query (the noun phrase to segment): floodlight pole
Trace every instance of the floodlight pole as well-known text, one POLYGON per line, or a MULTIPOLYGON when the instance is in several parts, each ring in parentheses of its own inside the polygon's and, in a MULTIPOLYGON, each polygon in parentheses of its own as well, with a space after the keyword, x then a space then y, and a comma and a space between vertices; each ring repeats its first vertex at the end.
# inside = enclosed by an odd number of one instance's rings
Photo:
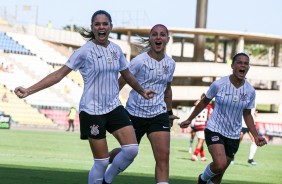
MULTIPOLYGON (((197 0, 196 19, 195 29, 196 28, 206 28, 207 16, 207 12, 208 0, 197 0)), ((194 38, 194 52, 193 61, 196 62, 203 62, 204 60, 204 55, 206 38, 205 35, 195 35, 194 38)))

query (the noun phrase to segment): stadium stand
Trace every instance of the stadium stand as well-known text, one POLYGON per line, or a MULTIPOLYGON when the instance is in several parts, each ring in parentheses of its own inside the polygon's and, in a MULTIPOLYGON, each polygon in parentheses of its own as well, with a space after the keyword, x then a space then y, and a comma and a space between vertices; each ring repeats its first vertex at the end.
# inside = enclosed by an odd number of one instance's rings
MULTIPOLYGON (((16 97, 17 101, 12 101, 8 104, 1 104, 2 111, 9 113, 16 122, 20 125, 30 125, 40 127, 51 127, 51 128, 59 126, 63 123, 59 124, 56 118, 61 119, 59 114, 54 118, 48 118, 48 114, 41 114, 42 117, 37 118, 35 114, 35 118, 30 118, 30 114, 32 114, 35 112, 30 113, 25 111, 21 112, 20 109, 25 109, 30 108, 38 114, 40 114, 40 109, 59 109, 64 110, 68 109, 71 105, 65 100, 61 97, 57 95, 56 90, 52 90, 52 88, 48 88, 35 94, 28 97, 23 100, 16 97), (18 107, 19 113, 11 111, 18 107), (21 105, 20 101, 24 102, 25 106, 21 105), (46 119, 48 120, 49 123, 46 123, 46 119)), ((0 72, 0 79, 6 79, 1 81, 1 83, 6 86, 8 90, 12 91, 16 87, 22 84, 29 85, 34 83, 39 79, 36 79, 36 74, 40 73, 43 74, 47 74, 50 70, 54 70, 51 65, 46 64, 42 66, 41 60, 33 56, 23 55, 9 54, 5 54, 0 57, 6 64, 13 63, 14 65, 14 69, 13 73, 7 72, 0 72), (34 67, 34 70, 29 71, 28 68, 30 67, 34 67)))
POLYGON ((54 50, 54 49, 50 47, 41 40, 39 39, 35 36, 22 34, 16 33, 7 33, 7 35, 11 37, 19 43, 23 45, 34 53, 39 57, 44 59, 47 63, 60 64, 64 64, 67 60, 67 58, 62 55, 58 52, 54 50))
MULTIPOLYGON (((14 71, 13 73, 3 72, 0 73, 0 78, 2 78, 6 80, 1 80, 1 83, 7 87, 8 89, 13 90, 18 86, 22 84, 29 85, 33 84, 34 83, 38 80, 40 80, 36 77, 36 73, 32 73, 37 71, 36 67, 35 69, 30 72, 22 65, 21 64, 25 62, 24 58, 34 57, 34 56, 7 54, 6 53, 6 57, 2 57, 2 59, 5 58, 5 62, 9 62, 14 64, 14 71), (18 61, 17 60, 12 58, 15 56, 22 59, 18 61)), ((26 98, 25 97, 26 102, 34 106, 51 106, 58 107, 58 106, 67 108, 71 105, 65 101, 53 92, 52 93, 52 89, 46 89, 44 90, 39 92, 26 98)), ((30 67, 37 66, 35 65, 30 65, 30 67)), ((28 60, 31 61, 33 60, 28 60)))
POLYGON ((53 123, 51 119, 46 118, 44 114, 40 113, 37 109, 32 107, 31 105, 20 99, 9 90, 2 85, 0 83, 0 94, 2 94, 5 92, 8 94, 9 102, 4 102, 0 101, 0 111, 4 112, 5 114, 9 114, 12 118, 14 122, 21 126, 27 125, 29 126, 46 127, 53 128, 57 127, 57 125, 53 123))
POLYGON ((49 46, 50 47, 57 51, 61 54, 67 58, 69 58, 73 52, 74 48, 72 47, 67 47, 62 44, 59 44, 53 43, 49 41, 44 40, 43 42, 49 46))
MULTIPOLYGON (((77 71, 73 71, 71 72, 66 76, 69 78, 74 82, 83 88, 84 86, 83 78, 82 78, 81 74, 77 71)), ((62 66, 56 65, 54 67, 55 71, 56 70, 60 68, 62 66)))
POLYGON ((17 43, 19 42, 17 42, 7 35, 5 34, 7 33, 0 32, 0 50, 2 50, 7 53, 11 53, 26 54, 31 55, 32 53, 27 49, 23 46, 19 44, 17 43))
MULTIPOLYGON (((52 119, 54 122, 55 123, 61 126, 67 126, 68 124, 68 112, 69 112, 68 110, 52 109, 41 109, 40 112, 45 114, 48 118, 52 119)), ((78 113, 76 113, 76 117, 74 123, 75 126, 79 125, 79 117, 78 113)))
MULTIPOLYGON (((8 54, 8 58, 12 60, 14 62, 18 64, 18 66, 22 66, 20 68, 30 75, 34 79, 36 79, 32 81, 38 81, 44 77, 48 74, 54 71, 54 68, 50 65, 44 60, 34 56, 21 55, 13 54, 8 54)), ((64 78, 61 82, 56 85, 55 85, 49 90, 54 90, 52 91, 58 95, 61 99, 64 99, 64 101, 68 101, 72 106, 77 106, 78 102, 79 104, 80 97, 82 93, 82 88, 78 85, 68 78, 64 78), (66 85, 70 89, 69 93, 65 93, 64 89, 66 85)), ((64 105, 64 103, 60 106, 64 106, 68 107, 70 105, 64 105)), ((27 84, 23 81, 22 85, 23 84, 27 84)), ((56 99, 58 98, 53 98, 56 99)))

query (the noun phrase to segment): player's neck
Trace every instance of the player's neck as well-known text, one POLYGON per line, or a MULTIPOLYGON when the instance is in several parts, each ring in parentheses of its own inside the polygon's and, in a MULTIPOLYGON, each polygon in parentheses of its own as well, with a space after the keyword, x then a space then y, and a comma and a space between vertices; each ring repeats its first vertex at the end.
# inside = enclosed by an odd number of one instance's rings
POLYGON ((154 52, 151 50, 150 50, 147 52, 150 57, 158 61, 161 61, 165 56, 166 55, 162 52, 158 53, 154 52))
POLYGON ((108 46, 110 42, 108 40, 104 43, 101 43, 94 39, 92 40, 94 44, 101 46, 106 48, 108 46))
POLYGON ((241 87, 244 83, 245 81, 246 80, 242 79, 237 78, 234 74, 232 75, 231 75, 229 79, 230 79, 231 83, 237 88, 241 87))

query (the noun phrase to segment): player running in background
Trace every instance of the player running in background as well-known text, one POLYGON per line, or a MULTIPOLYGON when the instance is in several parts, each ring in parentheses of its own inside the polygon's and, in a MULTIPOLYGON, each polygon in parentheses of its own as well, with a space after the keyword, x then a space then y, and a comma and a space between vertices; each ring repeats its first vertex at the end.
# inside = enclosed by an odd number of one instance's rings
MULTIPOLYGON (((198 137, 198 142, 196 146, 193 154, 191 160, 194 161, 198 161, 198 159, 197 157, 200 152, 201 160, 202 161, 206 161, 205 152, 204 154, 203 144, 205 140, 204 129, 205 131, 206 124, 212 112, 212 108, 213 109, 211 104, 208 104, 193 120, 191 124, 193 123, 194 124, 193 128, 196 133, 197 139, 198 137)), ((193 107, 191 108, 190 115, 194 110, 195 108, 202 98, 203 99, 205 96, 204 92, 201 96, 201 98, 195 102, 193 107)))
POLYGON ((191 137, 190 135, 189 143, 188 152, 191 154, 193 150, 193 145, 194 139, 196 135, 196 132, 194 128, 194 121, 192 121, 190 125, 191 129, 191 137))
POLYGON ((187 120, 183 121, 180 126, 182 128, 186 128, 197 115, 210 103, 213 98, 215 98, 215 102, 214 109, 210 118, 208 121, 205 131, 206 144, 212 157, 212 161, 198 177, 198 184, 207 183, 214 183, 218 184, 221 183, 222 178, 232 159, 236 153, 239 147, 241 129, 242 127, 242 115, 248 127, 254 138, 257 146, 262 146, 267 144, 266 139, 259 135, 255 127, 253 117, 250 110, 255 107, 255 90, 246 79, 246 75, 250 67, 250 61, 249 56, 245 53, 237 53, 232 59, 231 67, 233 71, 231 75, 223 77, 220 79, 213 82, 207 92, 205 97, 201 100, 187 120))
POLYGON ((94 163, 89 173, 88 182, 90 184, 110 183, 119 173, 123 171, 132 163, 138 152, 138 146, 132 124, 127 114, 118 97, 119 95, 118 74, 119 72, 130 86, 143 98, 149 99, 153 97, 154 92, 150 90, 144 90, 139 84, 135 78, 130 72, 128 68, 128 64, 120 47, 108 39, 113 26, 111 17, 109 13, 103 10, 98 10, 92 15, 91 22, 91 31, 86 31, 80 34, 85 38, 89 40, 74 52, 64 66, 47 76, 37 83, 28 88, 18 87, 15 90, 16 95, 21 98, 27 97, 32 94, 49 87, 59 82, 73 70, 79 70, 84 80, 84 90, 81 98, 79 107, 80 127, 80 138, 83 140, 88 140, 94 159, 94 163), (110 168, 106 171, 109 163, 108 144, 107 146, 106 133, 108 130, 118 141, 121 146, 121 152, 116 156, 117 160, 114 160, 110 168))
MULTIPOLYGON (((146 134, 150 141, 156 163, 155 168, 155 179, 157 184, 168 184, 169 180, 169 166, 170 144, 170 128, 174 119, 178 119, 178 117, 174 116, 172 112, 172 95, 171 84, 175 67, 175 61, 167 55, 165 53, 165 47, 169 40, 169 33, 167 28, 164 25, 158 24, 153 26, 150 32, 148 40, 144 39, 142 43, 146 44, 145 51, 131 60, 129 69, 133 74, 141 85, 141 86, 152 89, 156 92, 155 97, 147 101, 143 100, 135 91, 131 90, 129 97, 126 104, 126 108, 132 121, 136 135, 138 144, 140 144, 142 137, 146 134)), ((122 77, 119 80, 121 88, 126 84, 122 77)))

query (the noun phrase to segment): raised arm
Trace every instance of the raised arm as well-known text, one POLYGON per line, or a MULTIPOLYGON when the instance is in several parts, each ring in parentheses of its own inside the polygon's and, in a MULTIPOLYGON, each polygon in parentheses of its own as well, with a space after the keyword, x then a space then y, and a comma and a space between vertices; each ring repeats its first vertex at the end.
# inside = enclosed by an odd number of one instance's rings
POLYGON ((65 65, 59 69, 48 75, 38 82, 31 86, 27 88, 19 87, 15 88, 14 93, 20 98, 24 98, 32 94, 49 87, 59 82, 68 74, 73 70, 71 69, 65 65))

